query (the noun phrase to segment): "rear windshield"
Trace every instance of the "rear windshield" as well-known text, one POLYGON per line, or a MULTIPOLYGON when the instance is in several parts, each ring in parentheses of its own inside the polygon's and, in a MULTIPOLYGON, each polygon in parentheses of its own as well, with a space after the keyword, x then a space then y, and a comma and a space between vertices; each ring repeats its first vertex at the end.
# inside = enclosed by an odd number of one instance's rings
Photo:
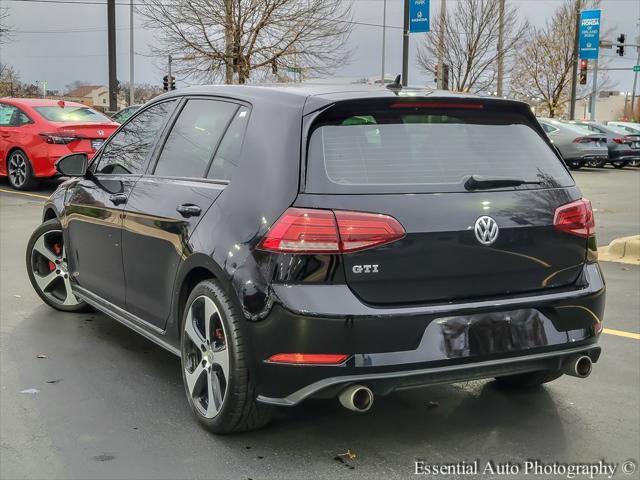
POLYGON ((526 117, 517 111, 494 105, 461 103, 453 105, 441 102, 399 102, 379 104, 338 105, 321 114, 312 127, 308 145, 306 193, 408 193, 465 191, 464 183, 471 175, 522 179, 528 182, 541 182, 508 189, 541 188, 572 186, 574 182, 556 155, 526 117))
POLYGON ((44 106, 40 107, 33 107, 37 112, 47 120, 57 122, 96 122, 100 123, 111 122, 111 119, 88 107, 81 107, 67 106, 63 107, 57 106, 44 106))

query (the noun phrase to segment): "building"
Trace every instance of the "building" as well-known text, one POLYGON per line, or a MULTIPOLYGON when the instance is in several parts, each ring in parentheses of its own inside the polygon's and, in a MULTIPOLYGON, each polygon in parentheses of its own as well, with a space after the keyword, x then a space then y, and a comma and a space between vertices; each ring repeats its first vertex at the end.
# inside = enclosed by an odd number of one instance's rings
MULTIPOLYGON (((94 108, 101 111, 109 110, 109 91, 106 86, 98 85, 84 85, 70 91, 63 96, 65 100, 77 102, 94 108)), ((124 108, 126 104, 125 100, 118 98, 118 109, 124 108)))
MULTIPOLYGON (((610 121, 623 120, 625 110, 630 107, 632 97, 631 92, 609 91, 600 91, 597 99, 596 108, 596 120, 600 122, 606 122, 610 121)), ((576 119, 585 120, 589 120, 591 111, 590 100, 590 96, 576 102, 576 119)))

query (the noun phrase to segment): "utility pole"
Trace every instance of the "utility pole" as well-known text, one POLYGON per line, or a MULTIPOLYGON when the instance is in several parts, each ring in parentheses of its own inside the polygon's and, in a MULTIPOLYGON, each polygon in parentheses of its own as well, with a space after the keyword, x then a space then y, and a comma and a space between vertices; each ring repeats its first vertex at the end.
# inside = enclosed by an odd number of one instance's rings
POLYGON ((386 37, 386 0, 383 0, 383 10, 382 33, 382 41, 381 64, 381 85, 384 86, 385 84, 385 59, 386 37))
POLYGON ((442 90, 444 87, 444 43, 446 23, 446 0, 441 0, 440 11, 440 17, 439 22, 440 28, 438 34, 438 63, 437 70, 438 68, 437 83, 437 89, 442 90))
MULTIPOLYGON (((638 72, 637 70, 634 74, 634 78, 632 90, 631 105, 631 111, 632 115, 633 115, 635 111, 636 89, 637 82, 638 78, 638 72)), ((637 48, 638 55, 637 58, 636 65, 640 65, 640 46, 639 46, 635 48, 637 48)))
POLYGON ((404 0, 404 11, 403 34, 403 40, 402 63, 402 77, 401 81, 403 86, 407 86, 408 82, 408 75, 409 43, 409 35, 410 21, 409 17, 410 13, 410 0, 404 0))
POLYGON ((133 0, 130 0, 130 70, 129 81, 130 85, 129 92, 129 105, 133 105, 135 103, 134 98, 135 93, 134 80, 134 7, 133 0))
POLYGON ((581 0, 576 0, 576 8, 575 29, 573 55, 573 63, 571 83, 570 108, 570 120, 574 120, 575 118, 576 97, 577 87, 577 80, 579 45, 580 16, 581 6, 581 0))
POLYGON ((593 78, 593 85, 591 97, 591 109, 590 120, 595 122, 596 118, 597 92, 598 70, 598 59, 594 59, 593 78))
POLYGON ((497 50, 498 48, 497 83, 497 96, 502 98, 503 94, 504 61, 503 50, 504 52, 504 24, 505 4, 505 0, 499 0, 499 20, 498 41, 497 50))
POLYGON ((117 111, 117 84, 116 61, 116 44, 115 11, 115 0, 107 0, 108 46, 108 61, 109 83, 109 110, 113 112, 117 111))
POLYGON ((169 86, 167 91, 171 91, 172 77, 172 56, 170 55, 168 55, 168 84, 169 86))

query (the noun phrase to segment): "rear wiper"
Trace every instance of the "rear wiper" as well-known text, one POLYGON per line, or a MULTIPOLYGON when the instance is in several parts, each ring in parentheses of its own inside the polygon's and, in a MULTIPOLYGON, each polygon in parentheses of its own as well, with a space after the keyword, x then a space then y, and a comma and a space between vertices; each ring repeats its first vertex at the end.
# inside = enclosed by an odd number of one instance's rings
POLYGON ((486 177, 478 175, 471 175, 467 181, 464 184, 465 189, 470 190, 477 190, 509 187, 530 184, 540 185, 543 182, 537 181, 528 181, 523 179, 503 177, 486 177))

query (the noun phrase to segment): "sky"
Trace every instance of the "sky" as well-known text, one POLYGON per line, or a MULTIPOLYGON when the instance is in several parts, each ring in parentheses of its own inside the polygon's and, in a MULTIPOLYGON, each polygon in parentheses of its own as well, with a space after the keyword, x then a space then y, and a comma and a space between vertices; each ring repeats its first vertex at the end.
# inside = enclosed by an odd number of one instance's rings
MULTIPOLYGON (((0 46, 0 61, 8 63, 18 70, 21 80, 27 82, 46 81, 49 89, 60 89, 76 80, 106 85, 108 81, 107 62, 106 5, 68 4, 74 0, 63 0, 69 3, 37 3, 26 0, 0 0, 0 6, 8 8, 9 16, 7 22, 14 30, 9 42, 0 46)), ((348 46, 353 52, 352 61, 335 72, 335 77, 367 77, 381 74, 382 27, 377 26, 354 25, 348 46)), ((150 47, 155 41, 153 33, 142 27, 142 20, 137 14, 134 19, 135 81, 161 84, 166 68, 166 59, 149 57, 150 47)), ((640 0, 602 0, 602 32, 613 28, 614 36, 625 32, 629 43, 640 34, 640 0)), ((401 73, 402 29, 402 20, 403 0, 387 0, 386 74, 401 73)), ((119 5, 116 7, 117 37, 117 71, 120 81, 129 81, 129 5, 119 5)), ((506 0, 511 4, 517 6, 521 16, 536 26, 544 24, 563 0, 506 0)), ((353 21, 382 25, 383 0, 353 0, 353 21)), ((433 86, 433 76, 421 73, 415 64, 416 48, 426 33, 410 35, 410 57, 409 84, 433 86)), ((637 63, 637 49, 627 48, 625 57, 617 57, 614 49, 600 52, 610 58, 610 67, 631 67, 637 63)), ((631 91, 633 80, 632 71, 611 71, 610 75, 616 90, 631 91)), ((441 0, 431 0, 432 15, 441 0)), ((458 0, 447 0, 449 5, 458 0)), ((122 4, 129 0, 116 0, 122 4)), ((107 0, 85 0, 96 2, 107 0)))

